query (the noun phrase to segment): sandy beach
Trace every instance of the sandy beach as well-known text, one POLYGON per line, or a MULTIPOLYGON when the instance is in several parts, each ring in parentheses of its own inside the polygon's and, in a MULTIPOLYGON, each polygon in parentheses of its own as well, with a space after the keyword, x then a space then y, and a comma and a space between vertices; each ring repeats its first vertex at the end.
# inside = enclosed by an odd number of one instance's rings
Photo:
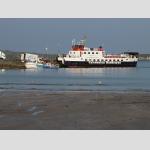
POLYGON ((108 130, 133 129, 150 129, 150 92, 54 92, 32 91, 0 91, 0 129, 11 129, 36 130, 40 129, 53 130, 91 130, 108 130))

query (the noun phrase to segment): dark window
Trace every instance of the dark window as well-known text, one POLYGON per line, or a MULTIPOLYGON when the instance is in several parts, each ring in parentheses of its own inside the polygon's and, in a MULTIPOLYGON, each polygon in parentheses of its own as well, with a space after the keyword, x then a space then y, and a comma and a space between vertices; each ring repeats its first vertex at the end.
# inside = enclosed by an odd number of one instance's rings
POLYGON ((94 54, 94 52, 91 53, 94 54))
POLYGON ((119 61, 119 60, 120 59, 116 60, 119 61))
POLYGON ((111 60, 108 61, 111 62, 111 60))
POLYGON ((98 52, 95 53, 98 54, 98 52))
POLYGON ((83 53, 86 54, 86 52, 83 53))
POLYGON ((95 62, 95 59, 93 59, 93 62, 95 62))
POLYGON ((99 62, 99 59, 96 60, 99 62))
POLYGON ((90 54, 90 52, 87 53, 90 54))
POLYGON ((116 59, 112 60, 115 61, 115 60, 116 59))

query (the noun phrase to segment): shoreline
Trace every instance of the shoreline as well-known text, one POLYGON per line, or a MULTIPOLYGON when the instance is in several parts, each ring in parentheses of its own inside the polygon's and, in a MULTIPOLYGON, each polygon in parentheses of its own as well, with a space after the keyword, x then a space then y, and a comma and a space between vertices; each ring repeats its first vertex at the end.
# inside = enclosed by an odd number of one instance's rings
POLYGON ((56 92, 34 91, 4 91, 0 93, 0 129, 15 130, 65 130, 132 130, 144 129, 149 130, 150 128, 150 92, 134 92, 130 91, 126 92, 92 92, 86 91, 82 92, 78 91, 72 92, 56 92))
POLYGON ((0 69, 25 69, 25 64, 19 61, 15 61, 5 60, 0 60, 0 69))
POLYGON ((56 90, 40 89, 8 89, 2 88, 1 87, 0 92, 12 93, 13 92, 18 93, 22 92, 27 93, 34 93, 38 92, 46 94, 50 94, 57 93, 55 94, 59 93, 57 94, 62 93, 80 93, 78 94, 82 93, 84 94, 85 93, 110 93, 110 94, 113 93, 119 94, 120 93, 150 93, 150 89, 140 89, 136 90, 138 89, 124 90, 56 90))

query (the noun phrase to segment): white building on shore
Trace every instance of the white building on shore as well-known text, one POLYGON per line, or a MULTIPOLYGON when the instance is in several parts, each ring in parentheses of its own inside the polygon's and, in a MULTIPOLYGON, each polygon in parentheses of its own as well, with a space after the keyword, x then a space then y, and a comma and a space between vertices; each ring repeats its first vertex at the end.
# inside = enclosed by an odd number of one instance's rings
POLYGON ((1 59, 5 60, 6 58, 6 56, 4 52, 0 51, 0 59, 1 59))

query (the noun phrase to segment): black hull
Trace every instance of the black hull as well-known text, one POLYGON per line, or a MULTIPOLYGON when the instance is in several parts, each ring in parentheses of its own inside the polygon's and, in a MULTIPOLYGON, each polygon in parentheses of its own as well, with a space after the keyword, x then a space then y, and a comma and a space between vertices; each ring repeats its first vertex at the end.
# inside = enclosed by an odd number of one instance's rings
POLYGON ((91 64, 87 62, 77 62, 69 61, 65 61, 63 65, 61 62, 58 62, 60 66, 60 67, 67 68, 95 68, 110 67, 136 67, 137 63, 138 62, 123 62, 116 64, 112 64, 104 63, 102 64, 98 63, 100 64, 96 63, 91 63, 91 64))

